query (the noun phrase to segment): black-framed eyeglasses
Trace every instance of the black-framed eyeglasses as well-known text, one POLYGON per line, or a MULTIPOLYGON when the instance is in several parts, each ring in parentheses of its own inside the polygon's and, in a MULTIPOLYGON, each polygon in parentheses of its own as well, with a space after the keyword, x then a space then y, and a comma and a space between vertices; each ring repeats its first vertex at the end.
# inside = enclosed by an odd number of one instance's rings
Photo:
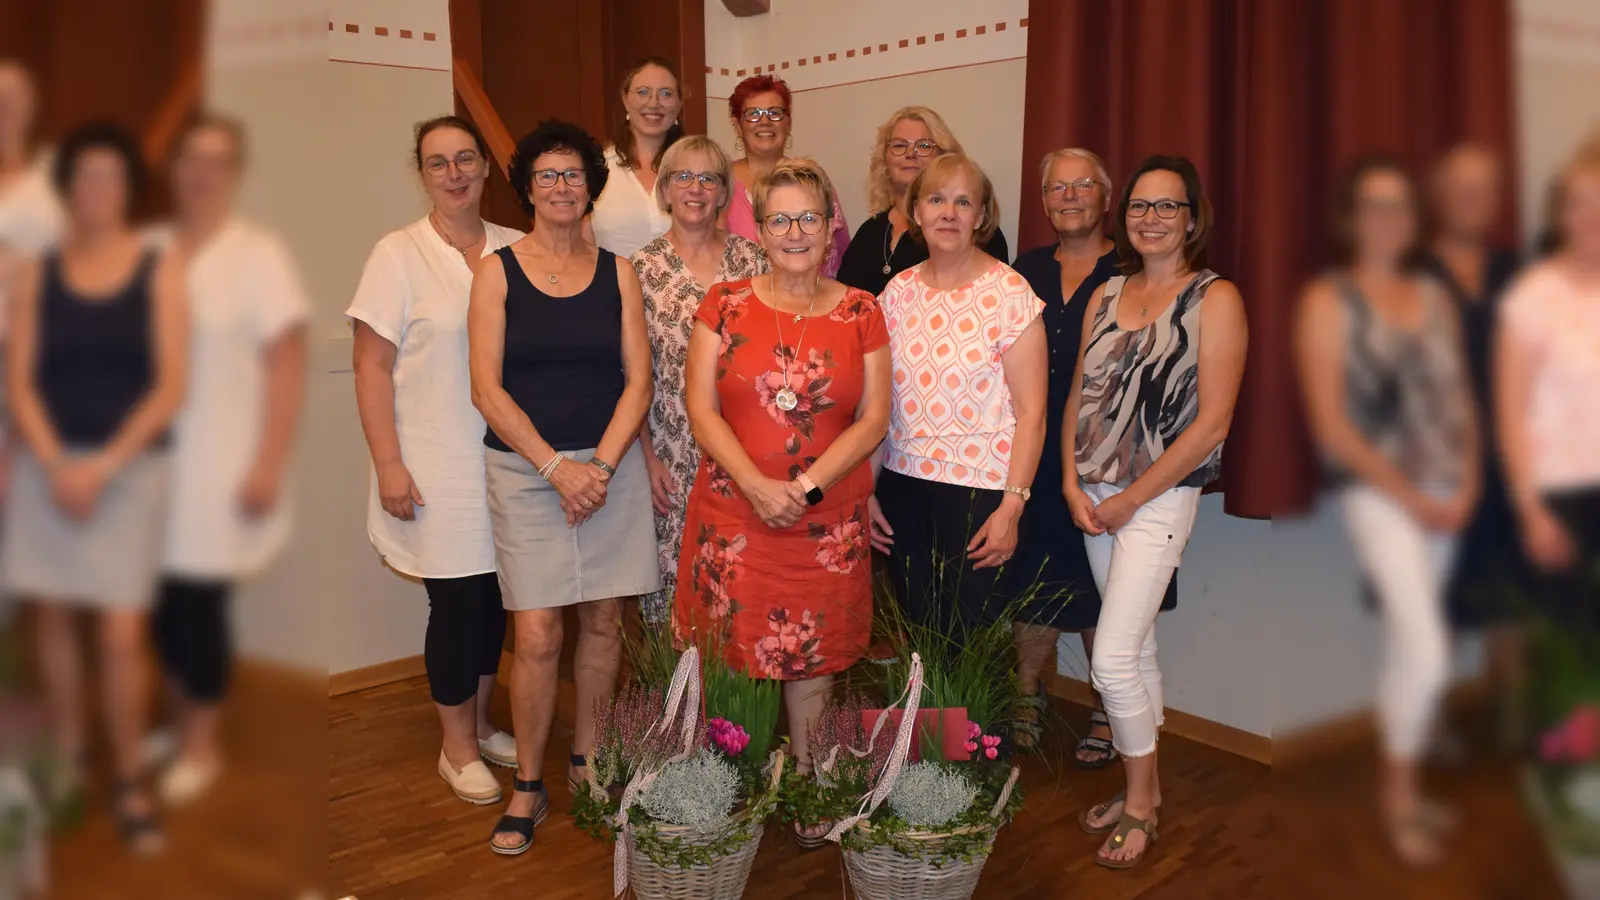
POLYGON ((797 214, 777 213, 767 215, 763 220, 763 225, 767 232, 775 237, 782 237, 788 234, 793 226, 797 225, 803 235, 818 235, 827 223, 827 216, 813 211, 805 211, 797 214))
POLYGON ((538 186, 544 188, 550 188, 555 186, 559 180, 565 180, 566 184, 573 187, 585 186, 588 175, 584 169, 569 169, 565 170, 545 169, 533 173, 534 183, 538 186))
POLYGON ((655 90, 644 85, 632 89, 631 93, 640 101, 647 103, 654 97, 664 104, 670 103, 677 98, 678 93, 674 88, 664 87, 655 90))
POLYGON ((424 163, 424 169, 431 176, 437 178, 445 177, 452 163, 463 175, 473 175, 481 168, 483 158, 478 152, 470 150, 463 150, 453 157, 435 156, 428 158, 424 163))
POLYGON ((1092 192, 1101 183, 1091 178, 1086 178, 1071 182, 1052 182, 1043 186, 1043 192, 1047 197, 1058 198, 1069 192, 1076 194, 1080 193, 1087 194, 1092 192))
POLYGON ((697 173, 687 170, 679 170, 671 173, 671 184, 681 188, 686 188, 697 181, 702 188, 712 191, 719 189, 723 183, 723 178, 719 173, 705 172, 697 173))
POLYGON ((741 117, 746 122, 753 124, 759 123, 764 117, 767 121, 775 123, 785 121, 788 112, 782 107, 774 107, 768 108, 752 107, 744 111, 741 117))
POLYGON ((1158 217, 1164 219, 1172 219, 1176 217, 1181 209, 1188 208, 1192 209, 1194 205, 1192 201, 1180 201, 1164 198, 1153 201, 1143 200, 1132 200, 1127 203, 1126 211, 1128 216, 1134 218, 1141 218, 1153 207, 1158 217))
POLYGON ((886 149, 891 155, 897 157, 910 155, 914 157, 934 155, 942 150, 933 140, 921 140, 914 142, 896 139, 886 143, 886 149))

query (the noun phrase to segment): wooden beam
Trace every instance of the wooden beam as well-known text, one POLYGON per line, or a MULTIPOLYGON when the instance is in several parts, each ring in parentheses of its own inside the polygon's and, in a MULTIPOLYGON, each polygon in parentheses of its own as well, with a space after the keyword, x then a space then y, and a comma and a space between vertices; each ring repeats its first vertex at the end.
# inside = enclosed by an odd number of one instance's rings
POLYGON ((165 159, 180 130, 200 104, 202 92, 202 63, 199 57, 194 57, 187 63, 153 117, 145 135, 143 148, 147 164, 158 171, 165 168, 165 159))
POLYGON ((498 161, 503 176, 509 177, 509 166, 515 143, 486 93, 480 79, 466 60, 457 55, 453 65, 454 85, 457 94, 467 109, 472 119, 483 133, 491 154, 498 161))
POLYGON ((770 0, 723 0, 724 5, 735 17, 746 17, 764 14, 770 11, 770 0))

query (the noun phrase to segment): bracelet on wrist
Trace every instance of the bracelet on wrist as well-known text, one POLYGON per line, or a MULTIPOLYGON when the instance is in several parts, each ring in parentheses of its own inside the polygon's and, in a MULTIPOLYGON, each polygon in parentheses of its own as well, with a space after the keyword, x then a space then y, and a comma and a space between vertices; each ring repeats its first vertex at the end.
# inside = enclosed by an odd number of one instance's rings
POLYGON ((597 457, 593 457, 589 461, 590 464, 600 469, 609 476, 613 476, 617 473, 615 467, 597 457))
POLYGON ((1027 487, 1019 487, 1008 484, 1002 489, 1007 493, 1014 494, 1018 496, 1025 502, 1031 499, 1031 488, 1027 487))
POLYGON ((543 467, 538 470, 541 477, 548 481, 551 477, 553 473, 565 459, 564 455, 560 453, 556 453, 543 467))

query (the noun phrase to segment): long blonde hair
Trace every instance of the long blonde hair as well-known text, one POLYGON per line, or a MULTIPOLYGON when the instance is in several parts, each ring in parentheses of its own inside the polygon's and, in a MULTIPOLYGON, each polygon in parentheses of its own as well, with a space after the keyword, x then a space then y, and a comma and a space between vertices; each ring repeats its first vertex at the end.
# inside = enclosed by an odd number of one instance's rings
POLYGON ((887 145, 894 129, 902 121, 908 119, 918 121, 925 125, 942 153, 964 153, 964 149, 940 116, 926 106, 906 106, 893 113, 877 131, 869 167, 868 190, 871 213, 875 215, 891 208, 894 203, 894 192, 889 174, 887 145))

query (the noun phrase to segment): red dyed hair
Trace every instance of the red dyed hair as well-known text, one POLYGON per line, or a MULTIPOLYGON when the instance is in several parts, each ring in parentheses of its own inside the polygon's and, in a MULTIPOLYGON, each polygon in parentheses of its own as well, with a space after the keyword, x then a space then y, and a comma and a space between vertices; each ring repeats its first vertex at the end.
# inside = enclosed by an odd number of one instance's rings
POLYGON ((729 97, 730 116, 735 119, 741 118, 745 103, 754 95, 769 92, 777 93, 782 99, 784 108, 792 113, 792 96, 789 88, 784 80, 768 75, 755 75, 747 78, 740 82, 729 97))

